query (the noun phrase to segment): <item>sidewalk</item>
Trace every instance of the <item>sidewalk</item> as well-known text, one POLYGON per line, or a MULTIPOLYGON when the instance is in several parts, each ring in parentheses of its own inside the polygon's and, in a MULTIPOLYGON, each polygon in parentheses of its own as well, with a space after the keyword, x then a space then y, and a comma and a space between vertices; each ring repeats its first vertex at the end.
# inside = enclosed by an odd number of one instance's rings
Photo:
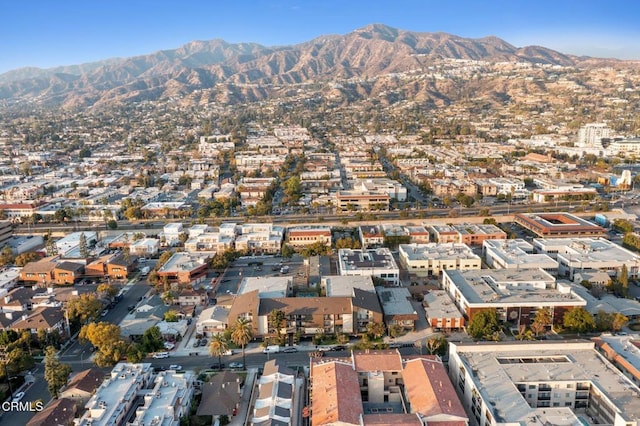
POLYGON ((250 413, 252 392, 255 386, 255 381, 259 371, 255 368, 251 368, 247 370, 247 374, 244 385, 242 389, 242 395, 239 404, 237 415, 230 419, 229 426, 243 426, 249 423, 244 421, 252 417, 251 411, 250 413))

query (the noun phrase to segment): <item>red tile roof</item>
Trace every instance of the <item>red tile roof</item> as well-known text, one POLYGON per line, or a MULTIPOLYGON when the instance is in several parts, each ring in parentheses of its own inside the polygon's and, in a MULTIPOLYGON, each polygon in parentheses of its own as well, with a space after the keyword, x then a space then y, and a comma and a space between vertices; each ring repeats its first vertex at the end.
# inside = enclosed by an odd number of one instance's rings
POLYGON ((464 419, 468 418, 442 363, 433 357, 420 357, 406 362, 403 374, 406 392, 413 411, 418 413, 424 417, 434 416, 444 414, 464 419))
POLYGON ((363 413, 363 407, 357 374, 351 365, 335 361, 333 362, 321 362, 312 364, 312 386, 311 397, 312 401, 311 412, 311 425, 315 426, 338 422, 345 424, 360 425, 360 418, 363 413))

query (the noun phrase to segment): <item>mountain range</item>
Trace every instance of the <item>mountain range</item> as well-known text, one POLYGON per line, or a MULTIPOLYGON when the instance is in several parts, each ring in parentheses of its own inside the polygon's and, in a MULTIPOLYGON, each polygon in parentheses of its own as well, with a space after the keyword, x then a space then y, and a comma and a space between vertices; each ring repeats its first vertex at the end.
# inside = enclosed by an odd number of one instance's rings
MULTIPOLYGON (((496 37, 473 39, 442 33, 425 33, 405 31, 379 24, 373 24, 344 35, 325 35, 297 45, 269 47, 254 43, 228 43, 222 40, 194 41, 172 50, 163 50, 151 54, 127 58, 118 58, 78 65, 46 69, 30 68, 17 69, 0 75, 0 101, 6 105, 25 102, 51 107, 78 108, 91 106, 98 107, 140 101, 155 101, 177 98, 188 104, 215 102, 223 104, 263 100, 274 96, 281 86, 318 84, 322 85, 353 79, 374 79, 379 76, 426 71, 435 62, 445 59, 480 60, 491 62, 522 62, 568 66, 586 66, 594 63, 594 59, 563 54, 540 46, 516 47, 496 37)), ((419 85, 410 89, 413 95, 430 90, 424 86, 419 85)), ((351 96, 371 96, 357 91, 351 96)), ((596 60, 600 65, 612 60, 596 60)))

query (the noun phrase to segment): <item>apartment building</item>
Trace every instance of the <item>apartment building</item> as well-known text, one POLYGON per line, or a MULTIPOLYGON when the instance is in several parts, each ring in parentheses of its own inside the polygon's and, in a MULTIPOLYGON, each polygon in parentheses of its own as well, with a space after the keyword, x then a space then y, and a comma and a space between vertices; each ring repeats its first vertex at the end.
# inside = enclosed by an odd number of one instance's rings
POLYGON ((189 371, 181 372, 178 374, 172 370, 159 372, 155 378, 151 387, 143 396, 143 405, 138 407, 133 421, 128 423, 128 426, 180 426, 182 418, 188 415, 193 397, 194 389, 195 377, 193 373, 189 371))
POLYGON ((364 352, 354 352, 351 357, 326 359, 318 358, 312 360, 310 374, 311 426, 333 424, 367 426, 379 425, 450 426, 468 426, 468 418, 440 359, 434 356, 401 356, 397 350, 373 350, 364 352))
POLYGON ((615 424, 637 426, 640 422, 640 389, 621 373, 603 356, 596 350, 593 341, 560 341, 554 342, 458 343, 449 343, 449 373, 452 383, 458 390, 463 406, 478 426, 537 425, 580 425, 615 424))
POLYGON ((399 269, 389 249, 385 248, 377 248, 379 249, 360 250, 344 249, 340 249, 338 253, 338 262, 339 274, 345 276, 371 276, 383 280, 387 285, 396 286, 400 286, 399 269))
POLYGON ((147 388, 151 382, 153 374, 153 370, 150 363, 133 364, 129 363, 119 363, 114 366, 109 376, 100 386, 86 404, 87 409, 83 416, 75 422, 77 426, 118 426, 124 424, 136 402, 140 391, 147 388))
POLYGON ((165 277, 170 282, 176 282, 182 284, 188 284, 194 282, 198 282, 205 279, 208 266, 209 257, 205 255, 200 255, 184 252, 175 252, 162 266, 157 272, 159 277, 165 277))
POLYGON ((295 409, 300 407, 299 399, 304 397, 298 393, 301 388, 297 375, 295 371, 285 366, 283 362, 275 359, 265 362, 263 373, 258 380, 257 392, 250 424, 256 426, 268 424, 289 425, 296 425, 299 414, 295 409))
POLYGON ((432 243, 426 244, 399 244, 399 258, 401 265, 408 270, 409 273, 418 277, 437 276, 441 274, 444 270, 462 270, 481 269, 482 259, 472 251, 470 247, 465 244, 453 243, 448 244, 432 243))

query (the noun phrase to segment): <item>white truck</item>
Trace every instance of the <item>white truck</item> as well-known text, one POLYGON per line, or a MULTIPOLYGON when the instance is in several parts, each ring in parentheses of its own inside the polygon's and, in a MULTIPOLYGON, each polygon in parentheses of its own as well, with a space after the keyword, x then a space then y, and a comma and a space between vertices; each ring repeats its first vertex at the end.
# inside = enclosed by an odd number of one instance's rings
POLYGON ((143 277, 148 275, 150 271, 150 267, 148 266, 144 266, 146 267, 141 268, 140 273, 141 277, 142 275, 143 277))

